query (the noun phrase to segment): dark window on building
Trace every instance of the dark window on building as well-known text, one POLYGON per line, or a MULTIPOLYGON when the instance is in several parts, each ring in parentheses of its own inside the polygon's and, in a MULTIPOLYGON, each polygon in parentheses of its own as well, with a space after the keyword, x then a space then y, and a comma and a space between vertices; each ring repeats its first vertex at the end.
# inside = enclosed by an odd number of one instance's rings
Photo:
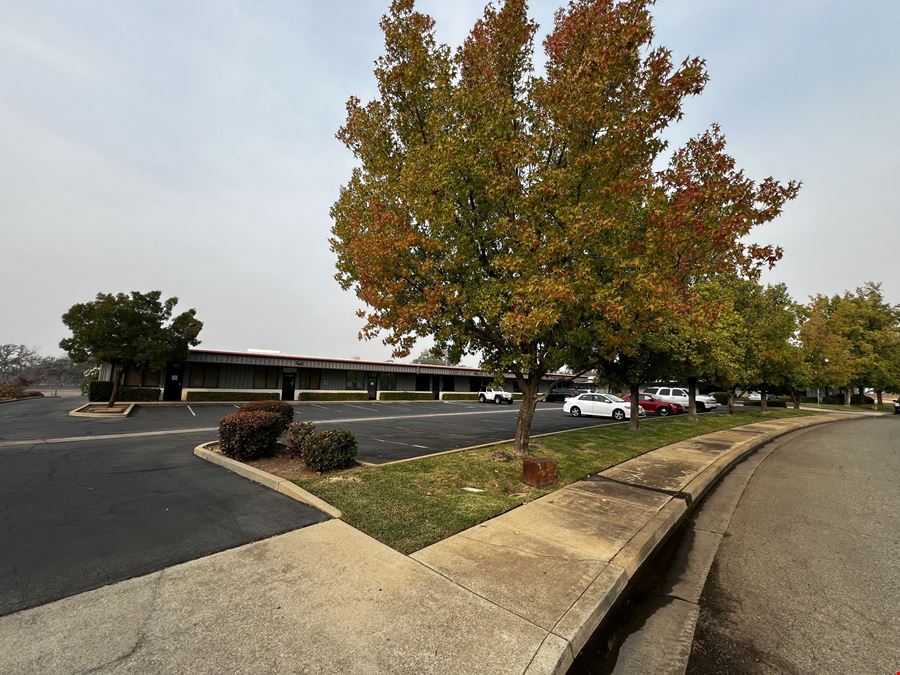
POLYGON ((416 374, 416 391, 430 391, 432 387, 431 376, 426 374, 416 374))
POLYGON ((129 367, 124 381, 124 386, 133 387, 159 387, 159 370, 143 369, 133 367, 129 367))
POLYGON ((188 387, 193 388, 214 388, 218 387, 219 366, 215 364, 201 364, 193 363, 189 365, 188 387))
POLYGON ((397 388, 397 377, 396 373, 381 373, 378 377, 378 389, 388 391, 395 391, 397 388))
POLYGON ((366 374, 362 371, 347 371, 346 385, 346 389, 351 390, 362 390, 366 388, 366 374))
POLYGON ((298 388, 302 390, 306 390, 321 389, 321 371, 317 369, 300 369, 298 380, 298 388))
POLYGON ((256 367, 254 370, 254 388, 263 389, 276 389, 278 386, 278 369, 273 367, 256 367))

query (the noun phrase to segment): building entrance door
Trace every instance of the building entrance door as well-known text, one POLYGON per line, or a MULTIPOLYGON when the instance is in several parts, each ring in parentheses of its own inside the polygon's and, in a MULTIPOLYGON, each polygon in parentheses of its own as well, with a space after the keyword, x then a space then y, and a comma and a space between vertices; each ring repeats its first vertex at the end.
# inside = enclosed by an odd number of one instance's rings
POLYGON ((296 374, 286 372, 282 374, 282 389, 281 400, 293 401, 295 396, 295 392, 296 374))
POLYGON ((377 380, 378 382, 377 374, 373 373, 367 373, 367 388, 368 396, 369 400, 375 400, 377 397, 377 380))
POLYGON ((182 394, 182 368, 181 364, 170 364, 166 367, 163 397, 163 401, 180 401, 182 394))

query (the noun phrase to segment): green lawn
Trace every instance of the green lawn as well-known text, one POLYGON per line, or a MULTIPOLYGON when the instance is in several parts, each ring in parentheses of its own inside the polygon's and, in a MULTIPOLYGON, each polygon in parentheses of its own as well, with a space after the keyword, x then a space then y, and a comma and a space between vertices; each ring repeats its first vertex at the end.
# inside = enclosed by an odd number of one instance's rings
POLYGON ((346 522, 401 552, 408 554, 568 484, 650 450, 698 435, 766 419, 811 414, 787 409, 772 409, 764 416, 758 411, 742 411, 730 416, 726 414, 704 415, 694 424, 684 417, 643 421, 639 433, 631 434, 625 424, 593 428, 531 439, 531 455, 549 456, 557 459, 559 483, 551 489, 530 488, 521 481, 521 461, 511 455, 512 446, 507 444, 383 466, 364 467, 326 476, 295 481, 302 487, 340 509, 346 522), (464 486, 485 490, 477 493, 465 491, 464 486))

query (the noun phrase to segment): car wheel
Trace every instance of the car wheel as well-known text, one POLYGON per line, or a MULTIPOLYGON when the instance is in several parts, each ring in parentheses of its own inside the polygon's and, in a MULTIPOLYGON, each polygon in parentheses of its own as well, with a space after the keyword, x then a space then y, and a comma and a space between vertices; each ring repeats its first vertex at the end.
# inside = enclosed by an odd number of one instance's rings
POLYGON ((705 404, 701 402, 696 402, 696 407, 698 412, 705 412, 707 408, 705 404))
POLYGON ((573 406, 570 410, 570 415, 574 417, 578 417, 581 415, 581 411, 579 407, 575 406, 573 406))
POLYGON ((612 414, 612 416, 615 420, 620 421, 624 420, 625 418, 625 414, 623 410, 619 409, 615 409, 612 414))
POLYGON ((669 408, 667 407, 662 407, 658 409, 658 415, 663 416, 668 416, 671 412, 669 408))
POLYGON ((495 396, 493 400, 493 401, 495 404, 499 404, 501 401, 500 397, 496 396, 495 396))
POLYGON ((479 395, 478 399, 480 403, 484 403, 486 400, 485 396, 483 395, 479 395))

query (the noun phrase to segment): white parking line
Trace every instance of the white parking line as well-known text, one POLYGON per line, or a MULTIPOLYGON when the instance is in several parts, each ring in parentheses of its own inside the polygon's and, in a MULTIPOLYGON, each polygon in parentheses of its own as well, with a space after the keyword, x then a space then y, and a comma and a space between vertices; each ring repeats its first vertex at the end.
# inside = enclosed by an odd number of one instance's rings
POLYGON ((319 408, 322 409, 327 410, 330 409, 325 406, 320 405, 316 404, 312 403, 314 404, 309 404, 313 407, 319 408))
POLYGON ((192 406, 186 406, 188 411, 195 417, 196 417, 196 414, 191 407, 192 406))
POLYGON ((241 407, 235 404, 232 404, 232 408, 233 406, 234 408, 239 410, 240 408, 241 407))
POLYGON ((355 405, 349 404, 344 404, 348 407, 354 408, 366 411, 367 412, 372 412, 372 409, 355 405))
POLYGON ((398 442, 381 439, 375 438, 370 439, 378 442, 391 444, 404 446, 417 448, 422 449, 428 449, 427 446, 398 442))

